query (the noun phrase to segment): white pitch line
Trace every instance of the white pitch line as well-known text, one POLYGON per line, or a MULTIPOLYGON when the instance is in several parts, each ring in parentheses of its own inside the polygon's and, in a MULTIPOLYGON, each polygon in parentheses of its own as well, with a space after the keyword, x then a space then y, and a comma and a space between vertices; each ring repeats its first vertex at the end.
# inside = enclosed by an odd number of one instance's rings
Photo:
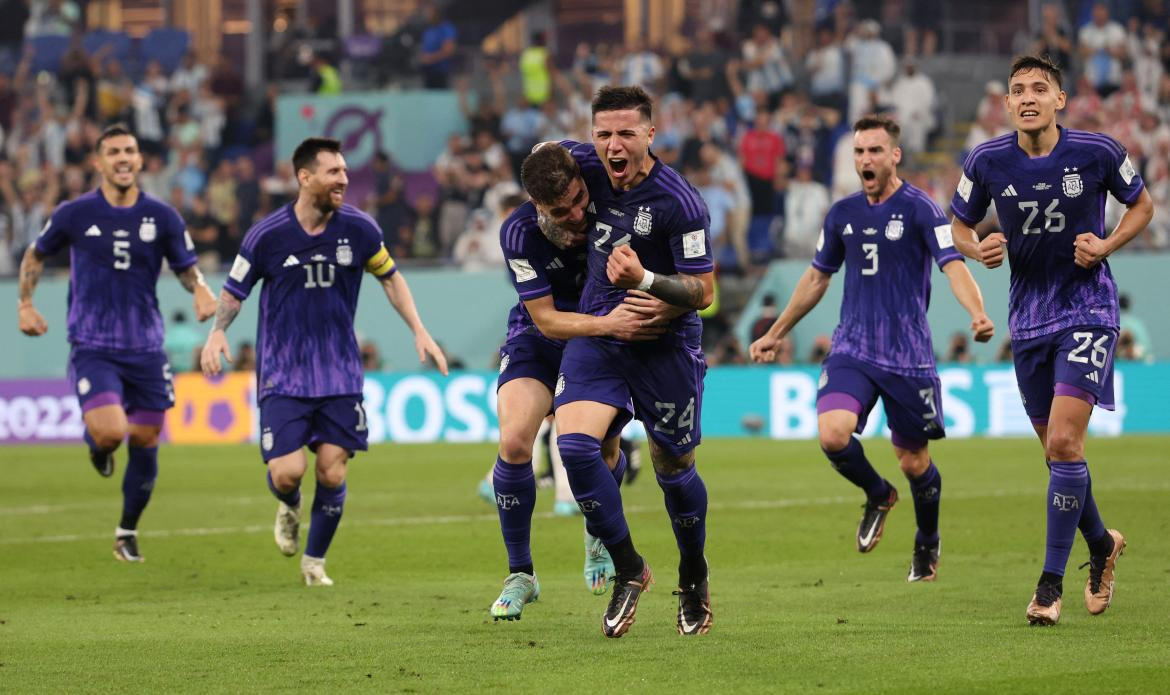
MULTIPOLYGON (((741 500, 733 502, 713 502, 709 504, 709 510, 722 511, 771 510, 789 508, 825 506, 856 503, 858 495, 765 500, 741 500)), ((422 516, 373 519, 346 519, 347 526, 374 527, 441 525, 496 522, 498 518, 496 513, 422 516)), ((271 533, 272 524, 227 527, 202 527, 165 530, 145 530, 140 533, 145 538, 162 538, 271 533)), ((61 535, 9 538, 0 538, 0 546, 106 540, 110 534, 65 534, 61 535)), ((947 493, 945 500, 971 500, 989 498, 1037 496, 1038 491, 1033 489, 999 489, 990 491, 947 493)), ((1123 484, 1094 486, 1097 492, 1145 492, 1170 491, 1170 483, 1153 484, 1123 484)), ((662 513, 663 507, 626 506, 626 514, 662 513)), ((533 517, 539 519, 558 518, 550 512, 535 512, 533 517)))

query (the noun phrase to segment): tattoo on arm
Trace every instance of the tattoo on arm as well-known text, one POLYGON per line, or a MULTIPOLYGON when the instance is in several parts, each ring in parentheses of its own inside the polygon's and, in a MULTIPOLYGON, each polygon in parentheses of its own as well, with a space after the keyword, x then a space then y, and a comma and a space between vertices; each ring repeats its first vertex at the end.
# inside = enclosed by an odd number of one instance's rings
POLYGON ((681 274, 667 276, 655 274, 649 293, 666 302, 673 305, 697 309, 701 306, 704 295, 704 284, 698 277, 681 274))
POLYGON ((186 291, 193 293, 195 289, 199 284, 203 284, 203 277, 198 267, 193 265, 177 274, 176 276, 186 291))
POLYGON ((44 268, 43 256, 31 245, 25 254, 20 267, 19 276, 19 301, 24 302, 31 302, 33 294, 44 268))
POLYGON ((237 298, 226 292, 221 292, 215 316, 215 322, 213 330, 221 330, 225 331, 235 319, 241 309, 241 303, 237 298))

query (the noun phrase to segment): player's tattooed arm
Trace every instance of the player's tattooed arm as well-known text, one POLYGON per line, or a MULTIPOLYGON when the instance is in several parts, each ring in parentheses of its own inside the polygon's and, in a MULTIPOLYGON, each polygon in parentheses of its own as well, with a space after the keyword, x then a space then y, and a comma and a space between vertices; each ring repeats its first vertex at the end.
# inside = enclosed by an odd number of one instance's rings
POLYGON ((709 305, 711 301, 709 297, 707 288, 701 276, 679 274, 667 276, 656 273, 647 291, 652 295, 672 305, 699 310, 709 305))
POLYGON ((231 324, 237 316, 241 309, 242 304, 236 297, 226 291, 221 291, 218 304, 215 313, 215 320, 213 331, 225 331, 231 324))
POLYGON ((192 294, 199 284, 205 284, 203 276, 197 266, 194 265, 176 274, 176 276, 183 288, 192 294))
POLYGON ((636 253, 627 245, 614 247, 607 262, 607 277, 615 286, 627 289, 641 289, 664 301, 677 306, 697 310, 705 309, 713 301, 714 289, 714 275, 710 272, 699 275, 679 274, 666 276, 652 273, 643 267, 636 253))
POLYGON ((18 318, 20 330, 27 335, 37 336, 44 334, 47 330, 47 322, 34 306, 32 299, 36 287, 44 268, 44 256, 38 252, 34 246, 30 245, 26 251, 21 263, 19 274, 19 293, 18 318))

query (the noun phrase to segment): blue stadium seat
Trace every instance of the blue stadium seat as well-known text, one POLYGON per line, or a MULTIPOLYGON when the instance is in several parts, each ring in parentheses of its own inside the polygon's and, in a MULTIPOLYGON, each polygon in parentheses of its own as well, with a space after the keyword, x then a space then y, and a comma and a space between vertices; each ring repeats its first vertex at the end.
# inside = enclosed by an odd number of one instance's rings
POLYGON ((132 46, 130 37, 123 32, 102 30, 95 30, 85 34, 82 38, 82 45, 86 52, 91 55, 105 48, 105 56, 115 58, 126 67, 132 57, 132 46))
POLYGON ((69 37, 45 35, 27 38, 33 48, 33 55, 31 69, 34 74, 43 71, 57 73, 62 59, 69 47, 70 41, 69 37))
POLYGON ((157 60, 168 74, 174 71, 178 66, 183 56, 188 52, 190 44, 190 34, 184 30, 167 28, 159 28, 151 31, 141 39, 139 46, 139 54, 140 62, 144 65, 151 60, 157 60))

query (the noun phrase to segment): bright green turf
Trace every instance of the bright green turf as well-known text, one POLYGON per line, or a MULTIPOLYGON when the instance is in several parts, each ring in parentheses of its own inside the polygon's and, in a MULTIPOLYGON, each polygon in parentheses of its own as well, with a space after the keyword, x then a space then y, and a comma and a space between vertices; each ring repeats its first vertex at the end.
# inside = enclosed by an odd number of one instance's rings
MULTIPOLYGON (((1106 521, 1126 533, 1131 546, 1121 561, 1116 603, 1104 616, 1090 617, 1082 606, 1084 542, 1077 540, 1066 583, 1064 620, 1057 628, 1028 628, 1023 615, 1043 557, 1046 475, 1036 442, 1029 440, 944 441, 933 448, 944 477, 941 581, 911 586, 906 581, 914 515, 904 479, 897 481, 903 496, 876 551, 864 557, 853 549, 861 495, 832 472, 813 442, 709 441, 700 449, 700 466, 710 491, 709 544, 715 624, 708 637, 683 639, 675 633, 674 566, 678 558, 651 472, 624 493, 635 540, 656 571, 657 585, 640 604, 637 623, 623 639, 605 640, 599 628, 604 599, 589 595, 582 580, 581 520, 550 518, 551 491, 539 494, 533 549, 544 594, 516 623, 494 623, 487 613, 507 571, 494 510, 474 495, 475 484, 494 459, 490 445, 378 446, 353 465, 346 516, 328 559, 333 589, 300 587, 297 561, 279 555, 270 536, 274 510, 254 448, 163 448, 162 477, 143 524, 144 566, 119 565, 110 554, 121 480, 98 478, 80 448, 3 449, 0 461, 0 692, 239 692, 291 690, 387 692, 749 691, 1154 692, 1166 687, 1170 668, 1170 517, 1167 513, 1166 438, 1129 438, 1090 442, 1096 494, 1106 521)), ((897 471, 887 444, 870 440, 866 445, 882 473, 894 480, 897 471)))

